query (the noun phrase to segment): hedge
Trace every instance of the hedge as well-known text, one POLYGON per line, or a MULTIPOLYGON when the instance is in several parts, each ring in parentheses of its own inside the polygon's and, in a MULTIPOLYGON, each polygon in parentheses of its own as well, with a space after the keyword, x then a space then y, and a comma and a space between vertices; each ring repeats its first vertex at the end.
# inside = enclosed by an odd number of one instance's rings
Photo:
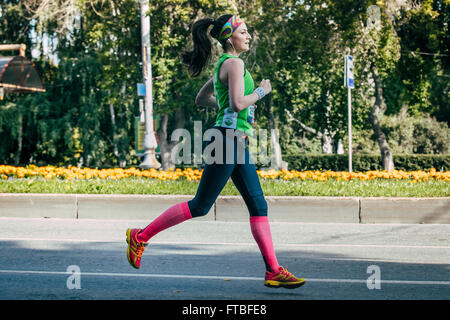
MULTIPOLYGON (((299 154, 297 155, 283 156, 283 161, 288 162, 288 170, 300 170, 298 171, 315 170, 348 171, 348 155, 341 155, 333 154, 329 155, 321 154, 299 154)), ((450 155, 409 154, 405 155, 394 155, 394 165, 396 170, 414 171, 421 170, 427 170, 434 168, 439 171, 448 171, 450 168, 450 155)), ((371 170, 384 170, 381 155, 371 154, 354 154, 352 157, 352 167, 354 172, 361 172, 371 170)))

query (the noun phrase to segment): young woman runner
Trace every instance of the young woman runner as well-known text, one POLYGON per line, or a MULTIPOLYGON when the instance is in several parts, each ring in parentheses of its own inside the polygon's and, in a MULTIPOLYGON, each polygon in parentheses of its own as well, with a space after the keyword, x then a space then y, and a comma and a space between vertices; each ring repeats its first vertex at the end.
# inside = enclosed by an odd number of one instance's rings
POLYGON ((230 177, 243 197, 250 214, 250 225, 252 234, 261 252, 266 268, 264 285, 272 287, 297 288, 305 283, 304 279, 298 278, 279 265, 274 251, 267 213, 268 209, 254 164, 251 159, 244 139, 252 133, 255 103, 271 91, 270 80, 262 80, 259 87, 254 90, 254 82, 239 55, 249 50, 250 35, 244 22, 234 15, 224 15, 215 20, 207 18, 194 23, 192 31, 194 46, 193 50, 182 54, 182 60, 189 68, 193 77, 199 75, 210 58, 212 45, 206 31, 212 25, 210 35, 221 43, 224 50, 218 61, 214 71, 214 75, 201 89, 196 98, 197 105, 219 108, 214 128, 218 133, 214 138, 222 142, 222 149, 215 149, 215 161, 206 161, 197 192, 193 199, 170 207, 144 229, 127 229, 126 234, 128 262, 135 268, 140 268, 142 255, 149 240, 159 232, 189 219, 206 215, 214 203, 230 177))

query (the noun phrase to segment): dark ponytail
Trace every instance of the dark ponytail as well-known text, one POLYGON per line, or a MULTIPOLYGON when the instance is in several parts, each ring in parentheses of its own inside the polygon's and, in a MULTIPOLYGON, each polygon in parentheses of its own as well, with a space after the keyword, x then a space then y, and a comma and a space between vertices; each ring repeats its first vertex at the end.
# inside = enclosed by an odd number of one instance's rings
MULTIPOLYGON (((220 31, 224 25, 232 15, 224 15, 215 20, 208 18, 202 19, 195 22, 192 28, 192 34, 194 46, 193 51, 186 51, 181 54, 181 61, 188 66, 191 76, 195 77, 199 75, 211 57, 212 45, 207 33, 207 31, 210 25, 214 25, 210 32, 210 34, 213 38, 218 39, 220 31)), ((225 49, 225 45, 223 42, 222 44, 225 49)))

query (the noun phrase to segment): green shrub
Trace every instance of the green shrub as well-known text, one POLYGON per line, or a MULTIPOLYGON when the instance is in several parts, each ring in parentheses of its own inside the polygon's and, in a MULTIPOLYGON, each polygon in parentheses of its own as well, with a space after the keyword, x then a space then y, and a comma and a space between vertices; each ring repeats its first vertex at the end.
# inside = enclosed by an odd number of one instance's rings
MULTIPOLYGON (((283 160, 289 163, 288 169, 301 171, 310 170, 348 171, 348 155, 326 154, 300 154, 296 155, 283 156, 283 160)), ((420 155, 416 154, 406 155, 401 154, 397 155, 394 154, 394 164, 396 170, 414 171, 419 170, 427 170, 434 168, 439 171, 446 171, 450 170, 450 155, 420 155)), ((383 170, 382 160, 380 155, 372 154, 354 154, 352 157, 352 165, 353 171, 383 170)))
POLYGON ((394 154, 407 154, 411 153, 416 154, 448 154, 450 150, 450 130, 446 123, 437 121, 425 115, 420 117, 412 117, 404 115, 398 115, 389 117, 385 116, 381 118, 383 132, 386 134, 389 146, 394 154))
MULTIPOLYGON (((439 122, 425 115, 420 117, 414 117, 403 114, 404 115, 386 116, 381 116, 380 119, 382 130, 386 136, 389 147, 393 154, 450 154, 450 130, 445 122, 439 122)), ((352 134, 352 145, 353 153, 358 154, 375 154, 379 152, 379 147, 374 137, 373 129, 355 129, 352 134)), ((348 150, 348 137, 345 135, 343 139, 345 150, 348 150)))

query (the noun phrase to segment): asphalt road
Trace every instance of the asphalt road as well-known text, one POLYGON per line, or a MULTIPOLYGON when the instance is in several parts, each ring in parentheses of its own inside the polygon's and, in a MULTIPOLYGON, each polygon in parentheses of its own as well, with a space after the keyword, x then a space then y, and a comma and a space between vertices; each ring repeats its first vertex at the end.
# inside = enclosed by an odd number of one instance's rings
POLYGON ((134 299, 200 300, 212 299, 225 300, 318 300, 337 299, 341 300, 378 299, 389 300, 450 299, 450 225, 430 225, 406 224, 384 225, 308 223, 271 223, 272 233, 279 262, 295 275, 305 277, 307 282, 303 287, 293 290, 267 288, 263 286, 264 266, 257 246, 252 237, 248 222, 223 222, 189 221, 164 231, 153 238, 143 257, 143 267, 139 270, 134 269, 127 263, 126 252, 125 231, 127 227, 145 227, 148 221, 0 218, 0 300, 30 299, 61 300, 134 299))

